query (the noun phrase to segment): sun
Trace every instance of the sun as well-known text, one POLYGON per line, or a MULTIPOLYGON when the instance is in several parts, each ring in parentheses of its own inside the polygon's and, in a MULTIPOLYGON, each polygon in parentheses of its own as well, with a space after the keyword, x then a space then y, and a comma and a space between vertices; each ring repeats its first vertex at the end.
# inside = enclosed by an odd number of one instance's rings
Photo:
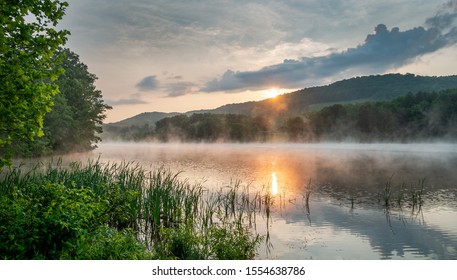
POLYGON ((273 98, 281 94, 280 90, 277 88, 271 88, 266 91, 265 92, 265 96, 268 98, 273 98))

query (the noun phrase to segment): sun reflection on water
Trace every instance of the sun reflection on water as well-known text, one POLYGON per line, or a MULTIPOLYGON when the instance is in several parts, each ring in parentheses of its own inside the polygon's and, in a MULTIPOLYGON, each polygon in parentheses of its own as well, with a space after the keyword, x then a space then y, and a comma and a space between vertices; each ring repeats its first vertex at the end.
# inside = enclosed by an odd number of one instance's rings
POLYGON ((272 184, 271 184, 272 186, 271 193, 274 195, 278 194, 278 182, 276 172, 272 172, 271 176, 272 178, 271 177, 272 184))

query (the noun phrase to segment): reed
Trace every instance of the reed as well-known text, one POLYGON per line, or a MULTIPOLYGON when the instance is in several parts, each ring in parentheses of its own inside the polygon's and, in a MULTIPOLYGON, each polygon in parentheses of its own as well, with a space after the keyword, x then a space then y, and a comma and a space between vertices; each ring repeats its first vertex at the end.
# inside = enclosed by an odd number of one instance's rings
POLYGON ((411 189, 411 197, 410 206, 412 207, 413 211, 416 209, 421 209, 424 202, 423 198, 425 187, 425 179, 420 179, 417 186, 413 186, 411 189))
MULTIPOLYGON (((191 185, 185 181, 179 179, 179 173, 174 173, 164 168, 149 171, 134 163, 111 163, 104 164, 97 160, 90 161, 86 164, 75 162, 66 166, 60 160, 44 164, 37 164, 27 171, 22 167, 12 168, 0 175, 0 195, 11 195, 17 190, 24 192, 31 190, 33 186, 43 186, 54 183, 76 191, 89 191, 99 201, 103 202, 102 211, 97 214, 99 225, 120 231, 128 231, 158 259, 250 259, 255 257, 256 250, 264 237, 255 232, 256 215, 260 213, 267 216, 267 222, 271 216, 270 209, 273 202, 271 196, 260 192, 250 193, 249 187, 242 187, 240 182, 234 182, 228 187, 217 192, 210 192, 199 185, 191 185)), ((110 232, 110 230, 103 230, 99 232, 110 232)))
POLYGON ((392 187, 391 180, 390 180, 385 183, 383 194, 383 203, 386 208, 388 208, 391 206, 392 192, 392 187))
POLYGON ((385 209, 389 209, 395 207, 402 208, 406 206, 407 207, 411 208, 413 212, 416 210, 420 210, 423 205, 424 201, 425 188, 425 179, 421 179, 417 184, 411 184, 408 186, 404 181, 396 187, 393 187, 391 178, 385 183, 382 194, 380 195, 382 204, 385 209))

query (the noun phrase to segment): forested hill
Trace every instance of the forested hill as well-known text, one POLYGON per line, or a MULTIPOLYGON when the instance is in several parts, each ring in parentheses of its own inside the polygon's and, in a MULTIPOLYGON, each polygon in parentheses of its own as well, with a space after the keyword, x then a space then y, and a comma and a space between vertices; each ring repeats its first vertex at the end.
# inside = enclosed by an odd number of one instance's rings
MULTIPOLYGON (((307 88, 294 92, 285 94, 271 99, 267 99, 263 101, 224 105, 216 109, 192 111, 185 114, 190 115, 196 113, 231 114, 254 115, 265 115, 272 116, 280 114, 286 116, 297 115, 309 111, 316 111, 330 105, 336 104, 357 103, 367 101, 377 101, 390 100, 408 93, 427 92, 436 92, 447 89, 457 88, 457 76, 433 77, 423 76, 419 76, 411 74, 388 74, 384 75, 380 75, 357 77, 336 82, 329 85, 307 88)), ((156 122, 161 119, 179 114, 177 113, 146 112, 116 123, 105 125, 105 133, 104 137, 110 138, 111 131, 115 134, 128 134, 130 129, 136 130, 141 127, 145 130, 153 130, 156 122)))
POLYGON ((210 142, 265 142, 276 141, 309 142, 332 141, 371 142, 454 141, 457 137, 457 88, 438 92, 429 92, 409 93, 389 101, 363 102, 356 104, 335 104, 324 108, 320 110, 294 116, 271 118, 271 116, 256 116, 229 114, 196 113, 191 115, 183 114, 165 118, 157 122, 154 128, 148 127, 136 127, 124 128, 123 132, 115 131, 119 140, 149 141, 210 142))
POLYGON ((194 111, 197 112, 205 112, 221 114, 270 115, 278 112, 278 108, 288 115, 294 115, 309 111, 317 110, 330 105, 336 104, 353 103, 367 101, 377 101, 390 100, 408 93, 427 92, 434 92, 449 89, 457 88, 457 75, 440 77, 419 76, 412 74, 387 74, 381 75, 358 77, 353 78, 336 82, 329 85, 307 88, 294 92, 282 95, 275 98, 257 102, 249 102, 237 104, 230 104, 222 106, 213 110, 194 111))

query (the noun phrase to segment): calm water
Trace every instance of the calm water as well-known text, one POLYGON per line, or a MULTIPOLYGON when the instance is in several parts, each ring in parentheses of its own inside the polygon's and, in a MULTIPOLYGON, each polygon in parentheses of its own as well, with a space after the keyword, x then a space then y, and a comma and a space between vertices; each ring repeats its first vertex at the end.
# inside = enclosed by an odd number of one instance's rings
MULTIPOLYGON (((89 156, 105 162, 134 161, 149 169, 165 166, 176 172, 181 171, 180 177, 192 183, 201 183, 210 190, 217 190, 238 180, 252 189, 268 188, 275 196, 274 212, 269 227, 271 250, 264 246, 260 247, 258 258, 267 259, 457 259, 457 144, 247 144, 103 144, 89 156), (401 197, 400 206, 385 207, 382 201, 385 187, 390 181, 393 193, 401 197), (413 204, 412 193, 420 191, 423 186, 422 205, 413 204)), ((266 223, 259 222, 256 229, 263 234, 267 232, 266 223)))

